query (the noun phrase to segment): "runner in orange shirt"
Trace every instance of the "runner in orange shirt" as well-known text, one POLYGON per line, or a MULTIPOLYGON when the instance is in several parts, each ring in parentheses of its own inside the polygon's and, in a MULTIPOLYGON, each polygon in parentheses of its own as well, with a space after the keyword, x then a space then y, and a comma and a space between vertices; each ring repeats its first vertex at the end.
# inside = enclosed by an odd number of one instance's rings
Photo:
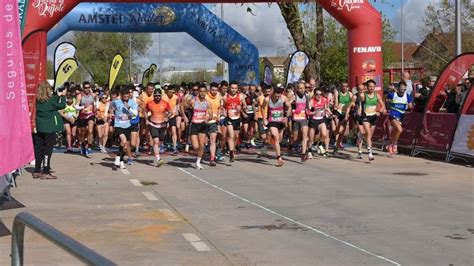
POLYGON ((208 122, 208 133, 210 141, 210 151, 211 157, 209 165, 212 166, 216 166, 216 149, 217 137, 219 136, 221 141, 225 142, 222 136, 218 123, 222 107, 222 99, 219 92, 218 84, 214 82, 210 84, 210 92, 206 95, 206 99, 210 105, 212 113, 212 116, 208 122))
POLYGON ((140 129, 140 138, 144 140, 143 144, 147 143, 148 145, 152 145, 152 141, 149 135, 149 129, 146 125, 146 121, 145 117, 147 116, 146 107, 148 102, 153 101, 154 97, 153 98, 153 93, 155 88, 153 83, 148 83, 146 87, 142 93, 140 95, 137 102, 139 106, 139 110, 140 124, 141 122, 140 129))
POLYGON ((150 133, 153 140, 153 150, 155 157, 155 163, 158 168, 165 163, 163 161, 160 157, 160 140, 162 143, 165 139, 167 128, 167 123, 169 119, 173 114, 172 110, 168 102, 162 100, 162 96, 161 89, 156 89, 153 94, 154 100, 147 103, 145 111, 151 113, 150 117, 145 116, 146 123, 149 127, 150 133))
POLYGON ((168 122, 168 128, 170 133, 171 133, 173 148, 173 154, 178 154, 177 144, 178 138, 178 127, 181 123, 181 117, 179 116, 178 107, 178 97, 176 94, 174 85, 169 85, 165 91, 165 95, 163 95, 163 100, 169 103, 171 110, 172 113, 169 121, 168 122))

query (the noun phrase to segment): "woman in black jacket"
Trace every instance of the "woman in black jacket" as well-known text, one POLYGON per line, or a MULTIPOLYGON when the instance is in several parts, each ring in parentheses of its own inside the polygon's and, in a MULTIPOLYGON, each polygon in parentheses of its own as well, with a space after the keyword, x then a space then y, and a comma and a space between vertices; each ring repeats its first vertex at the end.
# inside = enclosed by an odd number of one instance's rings
POLYGON ((61 117, 58 111, 65 108, 66 102, 65 94, 67 90, 64 90, 53 96, 52 87, 46 80, 38 86, 36 98, 36 127, 33 134, 33 139, 35 158, 35 169, 33 174, 33 178, 48 179, 57 179, 57 177, 50 174, 50 162, 54 145, 56 140, 56 132, 63 131, 64 127, 61 117))

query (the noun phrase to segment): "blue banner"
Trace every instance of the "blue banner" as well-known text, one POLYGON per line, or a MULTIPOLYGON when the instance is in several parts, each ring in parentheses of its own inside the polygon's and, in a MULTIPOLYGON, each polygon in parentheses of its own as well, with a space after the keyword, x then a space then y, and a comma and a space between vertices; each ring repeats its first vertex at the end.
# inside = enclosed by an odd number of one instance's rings
POLYGON ((222 59, 229 63, 229 78, 242 83, 259 84, 259 54, 256 46, 240 34, 201 4, 149 3, 145 4, 117 3, 81 3, 63 18, 48 34, 48 44, 50 44, 69 31, 126 32, 186 32, 222 59))

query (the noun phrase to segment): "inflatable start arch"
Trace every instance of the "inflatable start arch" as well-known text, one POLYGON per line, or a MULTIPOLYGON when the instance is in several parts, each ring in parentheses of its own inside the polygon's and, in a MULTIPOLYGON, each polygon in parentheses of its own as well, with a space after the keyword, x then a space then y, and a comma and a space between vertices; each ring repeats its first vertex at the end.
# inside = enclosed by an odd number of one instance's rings
MULTIPOLYGON (((25 8, 26 20, 23 31, 23 49, 27 89, 30 105, 30 110, 34 113, 34 97, 37 84, 42 80, 46 80, 46 65, 47 33, 58 23, 57 35, 70 29, 79 29, 90 30, 94 27, 87 27, 80 25, 81 17, 76 17, 76 23, 70 24, 75 15, 74 11, 69 18, 68 13, 81 2, 94 3, 104 3, 97 6, 104 5, 114 6, 120 3, 130 3, 126 5, 115 6, 124 9, 137 5, 142 6, 152 3, 177 2, 198 3, 197 1, 187 0, 178 1, 142 0, 36 0, 28 2, 25 8), (65 17, 65 22, 58 24, 65 17)), ((358 83, 372 78, 377 82, 379 91, 382 83, 383 70, 382 53, 382 22, 380 13, 366 0, 316 0, 320 4, 348 30, 348 62, 349 82, 350 86, 354 86, 358 83)), ((258 52, 254 50, 254 46, 239 34, 217 19, 210 16, 210 20, 203 20, 199 21, 201 27, 211 29, 216 35, 210 34, 206 37, 198 31, 189 30, 200 25, 183 25, 187 23, 197 23, 192 20, 176 20, 177 25, 170 25, 154 26, 162 28, 153 30, 170 31, 186 31, 199 41, 207 46, 217 54, 226 60, 232 61, 232 53, 240 53, 250 57, 254 56, 258 61, 258 52), (213 43, 218 40, 214 38, 223 31, 229 32, 228 38, 237 37, 244 41, 241 45, 219 46, 212 47, 213 43), (230 53, 223 51, 230 48, 230 53)), ((236 69, 230 69, 229 74, 241 80, 258 77, 258 67, 248 64, 236 69)), ((246 1, 213 1, 205 0, 200 2, 218 3, 223 2, 235 3, 256 2, 277 2, 260 0, 246 1)), ((121 22, 120 17, 116 17, 112 14, 107 15, 111 22, 121 22)), ((193 10, 206 11, 195 4, 187 4, 193 10)), ((135 30, 151 31, 151 26, 141 25, 141 29, 135 30)), ((115 31, 129 31, 131 30, 117 26, 115 31)), ((162 4, 159 6, 171 8, 174 4, 162 4)), ((84 12, 103 13, 98 10, 94 11, 88 10, 84 12)))
POLYGON ((96 3, 81 3, 70 12, 48 32, 48 44, 52 43, 70 30, 77 31, 122 32, 186 32, 218 56, 229 63, 229 78, 245 84, 258 83, 257 75, 259 66, 259 56, 257 48, 249 41, 224 22, 202 4, 156 4, 96 3))

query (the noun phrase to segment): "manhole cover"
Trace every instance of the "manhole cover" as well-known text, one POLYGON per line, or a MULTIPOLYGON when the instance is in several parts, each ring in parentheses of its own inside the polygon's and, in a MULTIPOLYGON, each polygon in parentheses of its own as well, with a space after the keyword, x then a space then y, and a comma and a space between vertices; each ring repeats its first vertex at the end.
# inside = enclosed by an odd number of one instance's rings
POLYGON ((429 175, 425 173, 415 172, 396 172, 398 173, 393 173, 393 175, 411 176, 424 176, 429 175))

